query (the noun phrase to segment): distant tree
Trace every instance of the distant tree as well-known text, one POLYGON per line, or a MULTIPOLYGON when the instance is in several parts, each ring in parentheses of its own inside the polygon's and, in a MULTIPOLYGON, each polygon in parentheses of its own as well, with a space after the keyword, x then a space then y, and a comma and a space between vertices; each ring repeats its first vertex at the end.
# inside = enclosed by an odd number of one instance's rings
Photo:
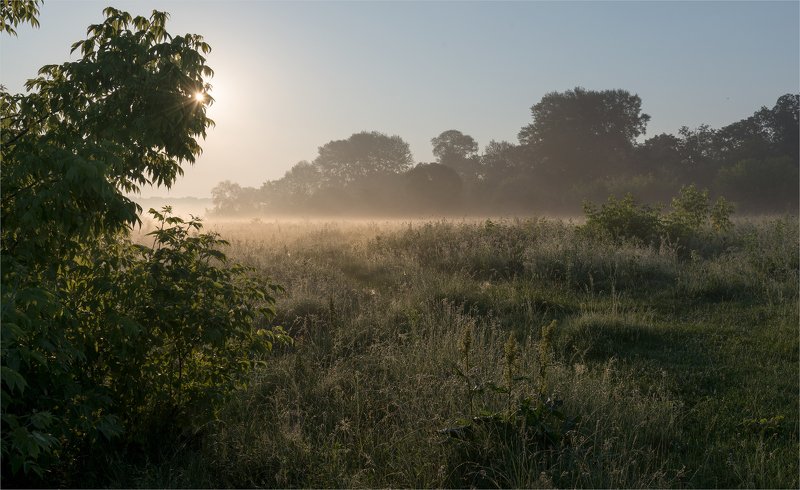
POLYGON ((405 174, 408 193, 419 206, 417 210, 424 211, 435 211, 452 210, 457 207, 461 200, 463 183, 461 178, 455 170, 447 166, 436 163, 420 163, 405 174))
POLYGON ((679 189, 681 181, 686 181, 687 168, 684 164, 684 147, 682 139, 670 134, 662 133, 648 139, 641 144, 636 146, 632 157, 631 174, 621 179, 612 179, 613 183, 609 187, 609 192, 618 195, 623 195, 630 192, 639 200, 647 202, 665 201, 679 189))
POLYGON ((785 94, 778 99, 772 110, 772 118, 773 142, 778 150, 779 154, 788 156, 792 158, 797 162, 800 158, 800 94, 785 94))
POLYGON ((449 130, 441 133, 439 136, 432 138, 431 142, 433 146, 433 153, 437 158, 438 162, 441 163, 451 157, 455 157, 468 158, 474 156, 478 150, 478 143, 470 136, 464 134, 457 130, 449 130))
POLYGON ((800 176, 796 160, 788 156, 760 159, 746 159, 720 169, 714 180, 714 189, 719 193, 729 198, 742 208, 754 211, 777 211, 798 213, 798 180, 800 176))
POLYGON ((212 200, 214 207, 214 212, 220 214, 235 214, 241 212, 243 196, 243 189, 239 184, 226 180, 221 182, 211 190, 212 200))
POLYGON ((635 139, 644 133, 650 116, 641 112, 641 98, 624 90, 593 91, 578 87, 562 93, 554 92, 546 94, 541 101, 532 107, 533 122, 520 130, 519 139, 521 144, 533 150, 538 160, 537 164, 541 172, 555 181, 589 180, 616 173, 623 167, 635 143, 635 139))
POLYGON ((288 194, 296 199, 299 198, 306 198, 310 196, 320 188, 321 182, 321 176, 319 168, 307 161, 303 160, 294 165, 290 170, 286 172, 283 178, 278 181, 288 194))
POLYGON ((683 159, 682 150, 682 140, 674 135, 663 133, 649 138, 636 147, 635 155, 636 165, 638 170, 662 172, 670 172, 679 167, 683 159))
POLYGON ((733 162, 752 157, 763 158, 776 155, 776 149, 773 140, 774 133, 772 112, 767 107, 763 107, 751 116, 717 130, 713 134, 713 140, 707 143, 713 148, 713 158, 717 160, 719 164, 733 162))
POLYGON ((761 158, 786 156, 797 160, 800 149, 800 128, 797 121, 800 116, 800 95, 794 94, 785 94, 778 99, 772 109, 763 107, 747 118, 724 127, 717 132, 715 141, 721 158, 727 164, 749 158, 761 158))
POLYGON ((527 170, 526 156, 522 148, 518 145, 505 141, 499 141, 492 140, 487 144, 481 159, 481 164, 483 175, 486 181, 491 182, 497 182, 507 178, 512 178, 527 170))
POLYGON ((680 140, 681 161, 677 173, 684 183, 695 183, 705 187, 709 185, 720 165, 721 160, 719 130, 712 128, 707 124, 702 124, 693 129, 683 125, 678 132, 680 140))
POLYGON ((431 140, 433 147, 433 153, 439 164, 445 165, 455 170, 465 179, 470 180, 474 180, 478 177, 480 162, 477 157, 478 145, 476 141, 470 136, 464 134, 457 130, 447 130, 431 140))
POLYGON ((390 136, 377 132, 362 132, 354 134, 349 139, 332 141, 319 148, 319 153, 313 164, 318 168, 323 180, 332 185, 344 185, 367 176, 384 173, 401 173, 412 165, 412 157, 409 145, 398 136, 390 136))

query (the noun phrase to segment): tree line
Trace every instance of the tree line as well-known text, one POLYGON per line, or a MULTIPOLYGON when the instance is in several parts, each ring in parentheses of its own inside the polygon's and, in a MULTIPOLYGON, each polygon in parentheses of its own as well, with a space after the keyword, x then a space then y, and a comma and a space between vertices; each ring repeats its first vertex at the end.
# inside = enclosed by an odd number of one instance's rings
POLYGON ((751 116, 718 129, 703 124, 694 129, 683 126, 676 135, 664 133, 642 140, 650 116, 642 112, 640 97, 625 90, 589 90, 579 87, 571 90, 548 93, 531 108, 532 122, 519 130, 518 143, 491 140, 480 154, 478 142, 472 137, 452 128, 431 139, 435 161, 414 164, 409 146, 401 137, 366 131, 322 145, 314 161, 300 161, 280 179, 265 182, 260 188, 244 187, 229 181, 221 182, 211 191, 216 215, 252 214, 376 214, 534 212, 576 212, 584 201, 605 200, 607 196, 631 194, 638 202, 664 202, 682 187, 693 184, 716 195, 724 195, 743 212, 796 212, 798 205, 799 133, 800 94, 786 94, 778 98, 772 108, 762 107, 751 116))

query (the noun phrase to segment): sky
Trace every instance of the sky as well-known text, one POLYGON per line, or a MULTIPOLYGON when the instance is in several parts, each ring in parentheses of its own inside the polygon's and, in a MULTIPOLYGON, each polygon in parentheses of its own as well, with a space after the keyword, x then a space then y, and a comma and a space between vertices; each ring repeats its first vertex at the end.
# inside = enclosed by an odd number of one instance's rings
POLYGON ((213 49, 207 60, 216 73, 211 81, 216 102, 208 111, 217 124, 202 143, 205 152, 172 188, 143 188, 141 196, 210 196, 212 187, 226 179, 252 188, 280 177, 298 161, 315 159, 318 147, 361 131, 378 131, 407 140, 417 163, 433 161, 430 139, 451 128, 473 136, 483 149, 490 140, 517 142, 518 130, 531 122, 530 108, 549 92, 562 92, 578 86, 593 90, 624 89, 641 96, 643 111, 651 116, 646 136, 704 124, 720 127, 747 117, 763 106, 772 107, 780 95, 800 92, 800 2, 371 2, 183 1, 45 0, 40 11, 40 28, 20 27, 16 38, 4 36, 0 39, 0 81, 10 92, 24 92, 23 84, 43 65, 77 59, 69 53, 70 44, 85 37, 86 26, 103 21, 102 9, 110 5, 137 15, 148 15, 154 9, 170 12, 167 32, 202 34, 213 49))

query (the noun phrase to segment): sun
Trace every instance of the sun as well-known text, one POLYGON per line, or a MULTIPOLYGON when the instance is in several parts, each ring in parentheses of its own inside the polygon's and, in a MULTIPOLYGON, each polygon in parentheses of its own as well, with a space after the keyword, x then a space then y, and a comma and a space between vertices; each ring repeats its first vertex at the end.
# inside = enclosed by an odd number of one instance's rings
POLYGON ((202 92, 196 92, 194 95, 194 99, 198 102, 205 102, 206 98, 205 94, 202 92))

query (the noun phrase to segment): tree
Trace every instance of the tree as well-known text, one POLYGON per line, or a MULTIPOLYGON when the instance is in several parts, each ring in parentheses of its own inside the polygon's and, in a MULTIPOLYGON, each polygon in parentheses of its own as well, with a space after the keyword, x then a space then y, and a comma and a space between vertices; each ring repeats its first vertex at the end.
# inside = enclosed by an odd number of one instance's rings
POLYGON ((212 200, 214 207, 214 212, 220 214, 228 215, 240 212, 242 196, 242 186, 229 180, 226 180, 221 182, 211 190, 212 200))
POLYGON ((505 141, 496 141, 492 140, 486 146, 483 154, 480 158, 485 180, 491 183, 497 183, 508 178, 513 178, 526 170, 526 161, 525 156, 518 145, 505 141))
POLYGON ((778 150, 778 154, 792 157, 796 163, 800 158, 800 94, 785 94, 778 99, 772 110, 772 116, 773 142, 778 150))
POLYGON ((460 203, 463 183, 461 178, 456 171, 445 165, 434 163, 420 163, 405 174, 408 194, 414 198, 414 202, 420 207, 416 210, 432 212, 454 210, 460 203))
POLYGON ((798 180, 800 176, 798 169, 797 161, 788 156, 756 159, 750 158, 742 160, 732 165, 720 168, 714 180, 714 188, 720 193, 728 197, 741 206, 753 211, 770 212, 778 211, 796 213, 798 209, 798 180))
POLYGON ((319 168, 307 161, 303 160, 294 165, 278 182, 288 195, 301 199, 306 199, 315 193, 319 188, 321 184, 321 177, 319 168))
POLYGON ((431 142, 433 146, 433 153, 436 157, 438 162, 444 164, 443 162, 451 158, 469 158, 475 156, 478 150, 478 143, 470 136, 462 133, 456 130, 448 130, 441 133, 439 136, 432 138, 431 142))
POLYGON ((538 160, 536 164, 541 172, 555 182, 591 180, 618 172, 625 164, 638 136, 644 134, 650 116, 641 112, 641 98, 624 90, 593 91, 579 87, 562 93, 554 92, 546 94, 541 101, 531 108, 533 122, 519 132, 520 143, 529 148, 538 160))
POLYGON ((318 167, 307 161, 303 160, 294 165, 282 178, 264 183, 258 191, 259 198, 264 210, 287 212, 295 212, 306 209, 311 199, 320 189, 322 185, 322 178, 318 167))
POLYGON ((644 143, 636 147, 636 165, 642 170, 660 172, 674 172, 681 164, 683 158, 682 153, 682 143, 681 139, 673 135, 665 133, 661 133, 645 140, 644 143))
POLYGON ((6 32, 12 35, 16 35, 16 27, 22 23, 28 23, 35 27, 39 26, 38 20, 40 0, 2 0, 0 7, 0 33, 6 32))
POLYGON ((313 164, 318 168, 323 179, 330 185, 338 186, 347 184, 364 177, 384 173, 400 173, 408 169, 412 164, 412 156, 408 144, 398 136, 390 136, 377 132, 361 132, 352 135, 349 139, 332 141, 319 148, 319 153, 313 164))
POLYGON ((476 141, 470 136, 464 134, 457 130, 448 130, 431 139, 433 147, 433 153, 439 164, 445 165, 457 171, 462 178, 469 180, 474 180, 478 177, 480 161, 477 157, 478 145, 476 141))
MULTIPOLYGON (((241 268, 224 266, 223 242, 214 235, 194 235, 201 225, 196 220, 184 221, 167 213, 154 214, 161 227, 154 233, 154 250, 129 243, 129 228, 139 221, 138 207, 124 195, 150 183, 169 187, 201 150, 198 141, 212 122, 206 115, 206 105, 194 96, 211 88, 203 79, 213 74, 202 55, 211 50, 199 35, 172 36, 166 32, 167 13, 155 11, 146 19, 108 7, 105 21, 88 28, 88 38, 72 46, 81 55, 77 61, 42 67, 38 77, 28 82, 26 96, 0 91, 2 186, 1 294, 2 304, 2 475, 7 485, 11 476, 52 478, 54 468, 80 472, 78 456, 125 432, 131 442, 158 412, 169 416, 161 421, 185 428, 197 423, 186 407, 214 406, 239 377, 253 350, 281 337, 270 330, 256 336, 251 320, 270 313, 264 308, 274 301, 264 286, 249 282, 241 268)), ((37 12, 14 10, 18 3, 3 1, 4 31, 37 12)), ((63 481, 45 480, 45 486, 65 486, 63 481)), ((207 408, 201 417, 215 413, 207 408)))

